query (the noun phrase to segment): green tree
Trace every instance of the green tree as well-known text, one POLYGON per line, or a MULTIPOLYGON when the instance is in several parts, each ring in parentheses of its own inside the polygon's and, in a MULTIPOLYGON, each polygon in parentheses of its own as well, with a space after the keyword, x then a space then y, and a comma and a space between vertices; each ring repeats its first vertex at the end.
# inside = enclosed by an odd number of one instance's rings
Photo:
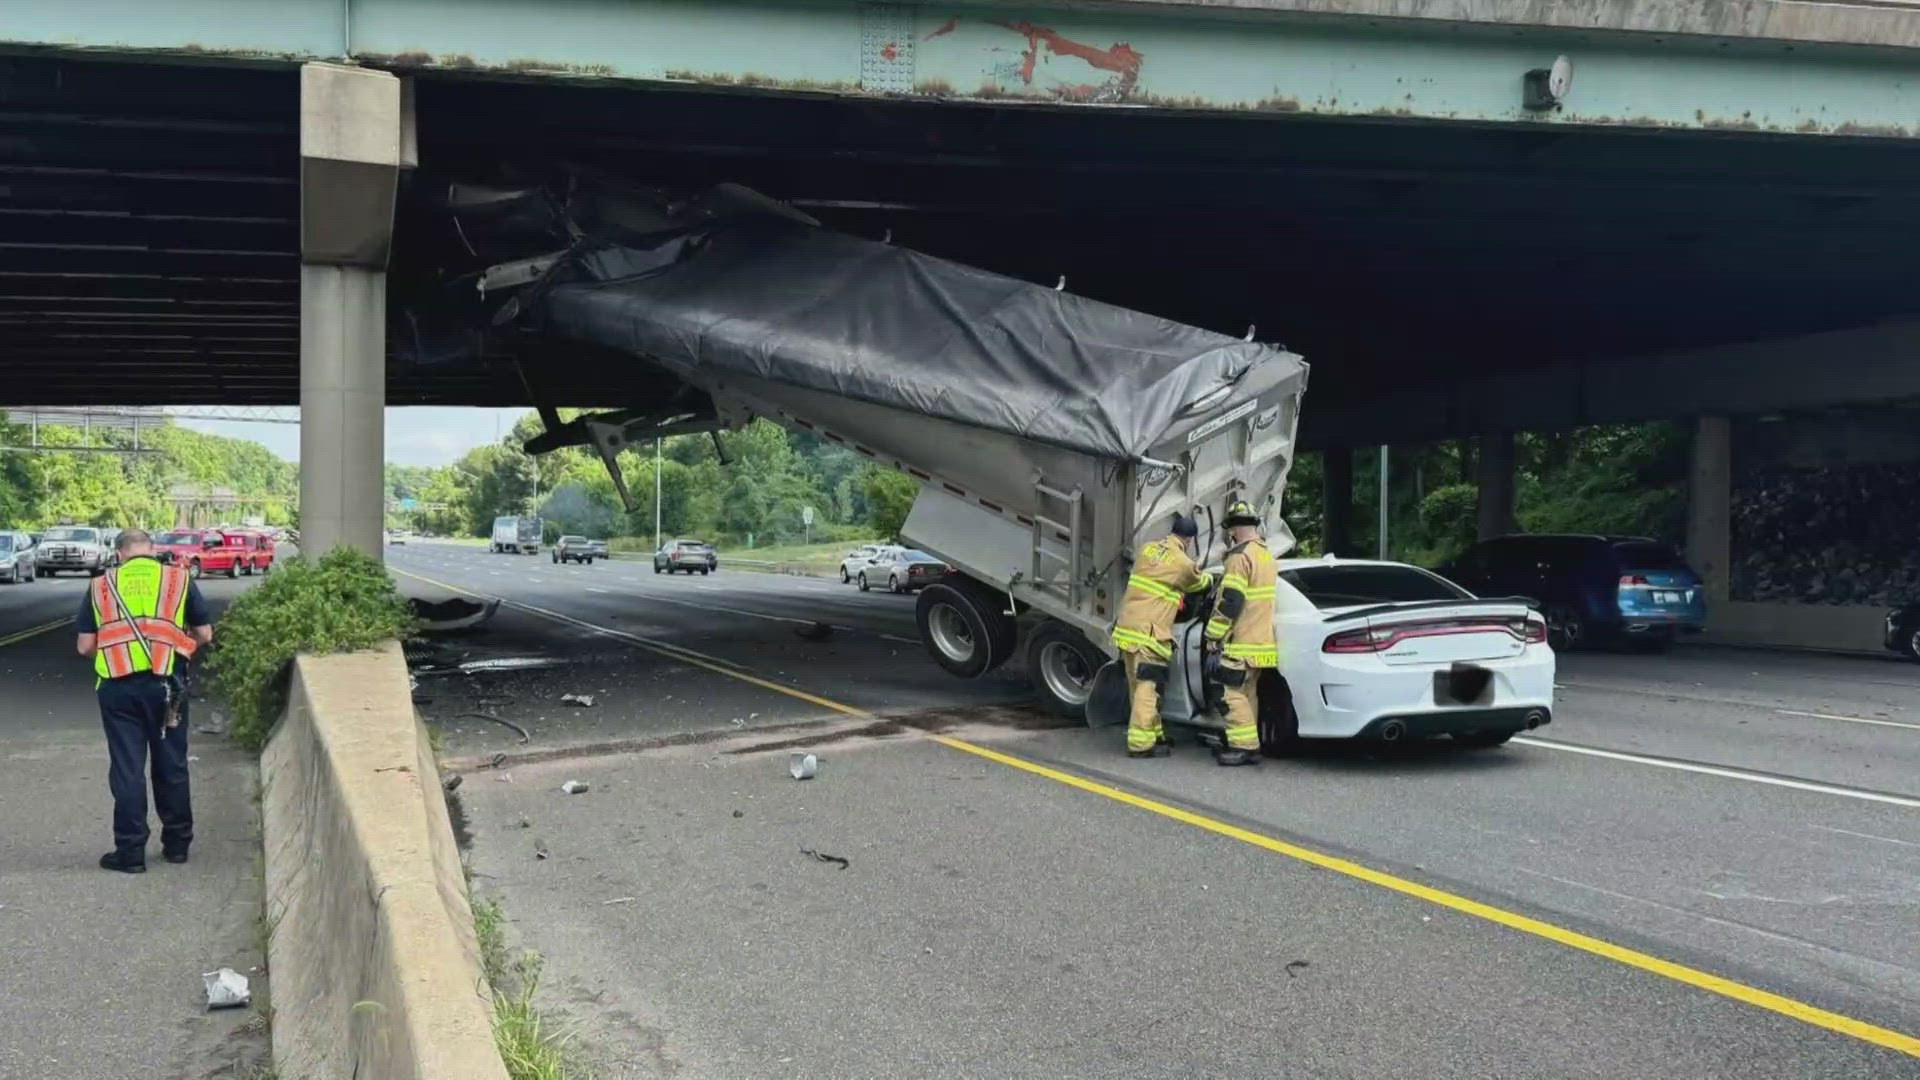
POLYGON ((875 465, 868 465, 862 474, 862 486, 865 498, 869 523, 878 535, 889 538, 897 537, 905 523, 919 489, 917 483, 902 473, 875 465))

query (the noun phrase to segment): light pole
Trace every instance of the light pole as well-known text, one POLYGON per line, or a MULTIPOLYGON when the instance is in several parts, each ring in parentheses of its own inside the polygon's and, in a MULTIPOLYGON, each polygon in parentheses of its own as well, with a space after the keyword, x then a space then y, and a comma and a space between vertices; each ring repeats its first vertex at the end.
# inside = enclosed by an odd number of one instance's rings
POLYGON ((661 526, 662 486, 661 474, 662 460, 662 439, 656 436, 655 485, 655 551, 659 550, 662 544, 661 526))
POLYGON ((1389 447, 1383 444, 1379 448, 1378 538, 1377 545, 1377 558, 1385 562, 1389 557, 1389 447))

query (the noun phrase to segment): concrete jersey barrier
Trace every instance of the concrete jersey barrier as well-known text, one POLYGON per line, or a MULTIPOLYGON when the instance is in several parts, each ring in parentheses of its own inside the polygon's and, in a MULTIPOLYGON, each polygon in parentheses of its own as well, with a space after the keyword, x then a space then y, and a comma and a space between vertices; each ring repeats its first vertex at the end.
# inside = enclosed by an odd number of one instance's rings
POLYGON ((396 644, 378 651, 296 660, 287 710, 261 757, 274 1059, 279 1075, 300 1080, 507 1080, 492 1036, 490 995, 482 970, 463 873, 431 747, 414 713, 401 651, 396 644))

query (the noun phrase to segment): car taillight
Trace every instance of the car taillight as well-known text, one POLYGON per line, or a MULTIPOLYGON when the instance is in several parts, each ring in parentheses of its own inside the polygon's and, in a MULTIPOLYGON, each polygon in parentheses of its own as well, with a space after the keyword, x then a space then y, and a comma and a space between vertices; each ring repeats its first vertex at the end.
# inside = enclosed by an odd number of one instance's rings
POLYGON ((1634 574, 1627 575, 1622 575, 1619 579, 1619 586, 1646 586, 1652 584, 1645 576, 1634 574))
POLYGON ((1379 628, 1346 631, 1329 636, 1323 643, 1323 653, 1368 653, 1380 651, 1390 646, 1397 639, 1393 629, 1379 628))
POLYGON ((1528 618, 1510 620, 1509 629, 1527 643, 1531 644, 1547 642, 1547 628, 1545 622, 1528 618))

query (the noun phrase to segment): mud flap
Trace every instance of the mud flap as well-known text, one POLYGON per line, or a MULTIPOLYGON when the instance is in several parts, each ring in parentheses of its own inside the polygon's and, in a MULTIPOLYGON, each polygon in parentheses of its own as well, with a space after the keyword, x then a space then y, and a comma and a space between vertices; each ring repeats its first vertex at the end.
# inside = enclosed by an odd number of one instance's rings
POLYGON ((1120 661, 1112 660, 1103 665, 1093 679, 1084 712, 1087 725, 1095 729, 1126 725, 1129 721, 1131 709, 1131 697, 1125 667, 1120 661))

